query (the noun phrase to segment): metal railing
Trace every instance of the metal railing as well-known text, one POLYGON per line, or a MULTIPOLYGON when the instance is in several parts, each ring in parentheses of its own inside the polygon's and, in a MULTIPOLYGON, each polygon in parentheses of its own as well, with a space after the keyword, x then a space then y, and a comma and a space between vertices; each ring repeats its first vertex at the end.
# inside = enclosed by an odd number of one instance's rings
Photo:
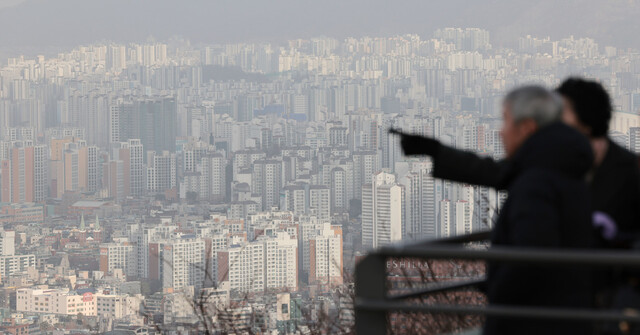
POLYGON ((425 289, 418 289, 396 294, 389 294, 387 282, 388 276, 386 264, 387 258, 413 258, 441 260, 479 260, 504 263, 559 265, 579 265, 594 267, 640 268, 640 253, 628 251, 594 250, 584 250, 500 247, 495 246, 485 250, 466 248, 463 243, 488 240, 489 232, 485 232, 465 236, 446 239, 392 245, 378 249, 370 253, 357 264, 355 275, 355 325, 357 334, 387 334, 390 328, 387 312, 399 312, 480 315, 490 316, 566 320, 590 322, 597 321, 610 321, 640 323, 640 313, 629 314, 611 310, 581 309, 520 306, 500 306, 496 305, 482 306, 448 305, 440 304, 428 305, 406 300, 432 294, 478 286, 484 283, 483 278, 445 283, 425 289))

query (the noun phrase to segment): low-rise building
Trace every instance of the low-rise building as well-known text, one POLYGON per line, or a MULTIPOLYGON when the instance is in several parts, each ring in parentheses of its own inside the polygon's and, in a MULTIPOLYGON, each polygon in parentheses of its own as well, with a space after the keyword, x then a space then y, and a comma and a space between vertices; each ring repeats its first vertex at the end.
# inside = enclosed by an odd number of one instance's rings
POLYGON ((39 223, 44 221, 44 207, 42 204, 30 203, 4 203, 0 205, 0 224, 15 223, 39 223))
POLYGON ((96 316, 96 305, 95 298, 92 293, 85 293, 81 295, 67 290, 53 289, 37 289, 26 288, 17 290, 16 299, 16 309, 20 312, 28 312, 69 315, 77 315, 96 316))
POLYGON ((128 316, 141 315, 141 307, 144 302, 144 297, 139 294, 134 296, 118 295, 95 295, 96 307, 96 311, 97 315, 105 318, 116 319, 120 319, 128 316))
POLYGON ((82 294, 64 289, 45 289, 24 288, 17 290, 16 297, 16 310, 20 312, 67 315, 99 316, 104 318, 119 319, 130 316, 137 316, 141 315, 141 307, 145 299, 140 295, 114 295, 94 294, 89 292, 82 294))

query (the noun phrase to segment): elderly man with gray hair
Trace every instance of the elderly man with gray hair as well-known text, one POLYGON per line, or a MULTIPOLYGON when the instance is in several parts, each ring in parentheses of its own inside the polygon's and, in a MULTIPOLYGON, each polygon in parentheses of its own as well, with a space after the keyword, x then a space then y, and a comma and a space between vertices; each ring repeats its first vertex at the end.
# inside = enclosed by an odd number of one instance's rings
MULTIPOLYGON (((501 133, 507 157, 499 171, 500 176, 490 176, 509 193, 491 235, 492 246, 567 248, 591 248, 594 242, 594 234, 591 222, 591 199, 586 180, 586 176, 594 161, 592 150, 587 138, 576 130, 561 122, 563 105, 562 99, 552 92, 540 86, 526 86, 514 90, 507 95, 503 104, 503 127, 501 133)), ((489 263, 486 292, 490 304, 504 306, 510 305, 583 308, 591 307, 592 293, 590 270, 582 268, 556 267, 489 263)), ((587 334, 591 332, 590 325, 566 321, 488 317, 484 329, 484 334, 587 334)), ((418 154, 411 151, 423 152, 425 148, 415 148, 408 144, 421 137, 401 133, 405 155, 418 154)))
MULTIPOLYGON (((560 122, 562 111, 562 100, 552 92, 537 86, 528 86, 514 90, 506 96, 503 106, 503 127, 501 133, 507 156, 507 163, 500 180, 508 191, 508 197, 492 232, 492 246, 568 248, 588 248, 593 246, 594 236, 591 220, 591 207, 586 175, 593 163, 593 153, 587 138, 576 130, 560 122)), ((591 277, 589 269, 578 268, 493 264, 489 263, 487 293, 490 304, 585 308, 591 306, 592 296, 591 277)), ((524 320, 486 318, 485 334, 588 334, 591 330, 589 325, 564 321, 522 319, 524 320)))

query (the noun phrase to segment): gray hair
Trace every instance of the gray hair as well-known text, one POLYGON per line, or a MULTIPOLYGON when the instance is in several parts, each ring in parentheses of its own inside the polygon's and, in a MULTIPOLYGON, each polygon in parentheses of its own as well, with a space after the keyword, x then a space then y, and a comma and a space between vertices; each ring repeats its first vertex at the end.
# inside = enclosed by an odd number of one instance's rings
POLYGON ((561 97, 555 93, 541 86, 524 86, 513 90, 504 98, 504 103, 509 105, 512 117, 516 123, 527 119, 531 119, 535 121, 537 125, 541 127, 561 120, 563 103, 561 97))

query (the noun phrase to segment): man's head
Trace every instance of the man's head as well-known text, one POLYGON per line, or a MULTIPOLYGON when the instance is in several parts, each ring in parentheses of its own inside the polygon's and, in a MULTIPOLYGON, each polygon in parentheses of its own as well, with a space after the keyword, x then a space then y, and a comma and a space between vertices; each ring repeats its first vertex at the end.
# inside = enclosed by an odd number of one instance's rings
POLYGON ((577 129, 587 136, 593 138, 601 137, 607 134, 612 113, 612 108, 610 98, 607 92, 602 85, 596 82, 579 78, 569 78, 562 83, 556 90, 564 99, 563 121, 567 124, 577 129))
POLYGON ((540 86, 525 86, 512 91, 505 97, 503 105, 503 116, 504 120, 501 134, 507 157, 511 157, 522 144, 525 140, 542 127, 560 120, 562 113, 562 102, 560 98, 552 92, 540 86))

